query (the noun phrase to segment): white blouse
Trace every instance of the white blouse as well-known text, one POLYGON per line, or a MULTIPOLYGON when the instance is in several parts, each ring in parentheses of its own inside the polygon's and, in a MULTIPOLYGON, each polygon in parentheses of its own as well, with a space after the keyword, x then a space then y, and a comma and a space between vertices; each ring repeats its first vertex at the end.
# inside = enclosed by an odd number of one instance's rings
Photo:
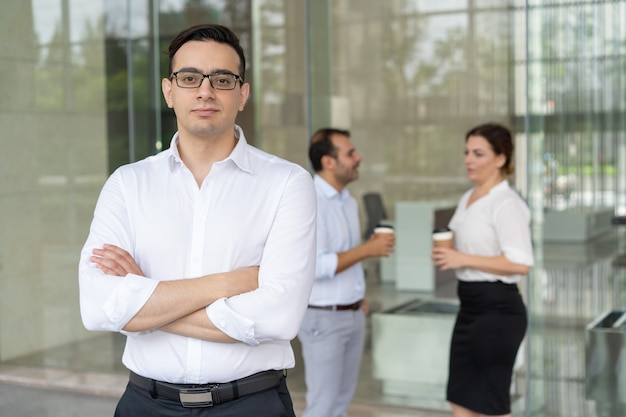
MULTIPOLYGON (((448 227, 454 231, 455 246, 459 252, 480 256, 491 257, 503 255, 512 263, 530 266, 534 263, 530 229, 530 210, 517 192, 510 187, 508 181, 504 180, 490 190, 488 194, 477 200, 467 208, 467 204, 473 189, 468 190, 461 198, 448 227)), ((462 281, 501 281, 507 283, 518 283, 523 275, 498 275, 471 268, 460 268, 455 271, 458 279, 462 281)))

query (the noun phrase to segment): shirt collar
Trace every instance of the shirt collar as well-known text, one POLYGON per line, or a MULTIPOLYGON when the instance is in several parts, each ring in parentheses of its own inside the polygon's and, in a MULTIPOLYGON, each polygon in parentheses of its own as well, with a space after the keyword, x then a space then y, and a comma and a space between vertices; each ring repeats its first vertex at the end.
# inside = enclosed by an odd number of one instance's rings
POLYGON ((346 187, 340 193, 322 177, 316 174, 314 177, 314 183, 316 187, 327 199, 331 199, 335 198, 340 201, 345 201, 350 194, 346 187))
POLYGON ((498 192, 509 188, 509 184, 507 179, 503 180, 499 183, 493 187, 489 190, 489 193, 496 192, 498 192))
MULTIPOLYGON (((244 171, 252 174, 253 172, 251 168, 248 153, 249 150, 245 136, 241 127, 237 125, 234 126, 235 136, 237 140, 235 147, 229 156, 222 161, 216 163, 220 164, 230 160, 239 168, 244 171)), ((176 165, 180 166, 184 165, 179 152, 178 148, 179 132, 176 132, 171 139, 169 151, 170 151, 170 167, 173 169, 176 165)))

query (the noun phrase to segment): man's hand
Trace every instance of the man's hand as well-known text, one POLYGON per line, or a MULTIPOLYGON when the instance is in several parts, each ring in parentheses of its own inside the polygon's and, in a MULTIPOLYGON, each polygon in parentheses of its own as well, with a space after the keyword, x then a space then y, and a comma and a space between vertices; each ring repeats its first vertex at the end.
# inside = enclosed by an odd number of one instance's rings
POLYGON ((395 235, 392 233, 374 233, 364 244, 368 249, 368 253, 370 257, 387 257, 394 251, 395 243, 395 235))
POLYGON ((363 314, 367 316, 369 314, 370 310, 369 304, 365 298, 362 300, 362 304, 361 306, 363 313, 363 314))
POLYGON ((344 252, 337 253, 338 261, 335 273, 337 274, 349 268, 358 262, 371 257, 387 257, 393 252, 395 244, 395 238, 394 234, 386 233, 379 233, 377 234, 373 234, 368 240, 353 248, 344 252))
POLYGON ((125 276, 132 273, 141 276, 145 276, 142 271, 136 263, 133 257, 126 251, 114 245, 104 244, 102 249, 92 249, 93 256, 89 259, 93 262, 97 264, 98 268, 108 275, 125 276))

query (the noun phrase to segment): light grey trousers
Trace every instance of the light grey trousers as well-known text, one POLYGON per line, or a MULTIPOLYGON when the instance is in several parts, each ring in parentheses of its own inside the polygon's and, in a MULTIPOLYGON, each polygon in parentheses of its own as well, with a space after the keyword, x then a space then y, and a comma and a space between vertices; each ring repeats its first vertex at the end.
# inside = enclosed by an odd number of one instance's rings
POLYGON ((306 397, 306 407, 302 417, 347 417, 347 409, 351 402, 357 384, 365 337, 365 316, 362 310, 331 311, 308 308, 298 335, 301 345, 305 371, 305 380, 307 388, 306 397))

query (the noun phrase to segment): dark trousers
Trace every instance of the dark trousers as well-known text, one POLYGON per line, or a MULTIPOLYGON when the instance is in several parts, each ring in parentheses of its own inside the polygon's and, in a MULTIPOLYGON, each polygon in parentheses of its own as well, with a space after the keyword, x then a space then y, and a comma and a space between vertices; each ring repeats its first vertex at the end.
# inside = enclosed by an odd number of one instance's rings
POLYGON ((179 402, 163 398, 153 398, 149 392, 129 383, 117 406, 114 417, 237 417, 245 416, 266 417, 295 417, 292 401, 286 385, 286 378, 282 378, 280 384, 275 388, 241 397, 239 399, 209 407, 197 408, 185 408, 179 402))

